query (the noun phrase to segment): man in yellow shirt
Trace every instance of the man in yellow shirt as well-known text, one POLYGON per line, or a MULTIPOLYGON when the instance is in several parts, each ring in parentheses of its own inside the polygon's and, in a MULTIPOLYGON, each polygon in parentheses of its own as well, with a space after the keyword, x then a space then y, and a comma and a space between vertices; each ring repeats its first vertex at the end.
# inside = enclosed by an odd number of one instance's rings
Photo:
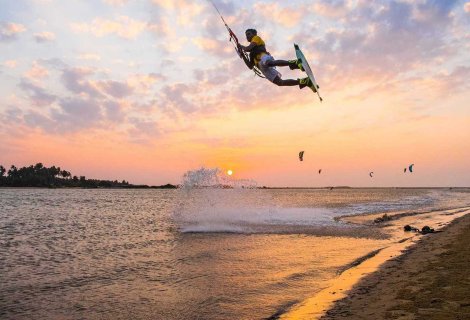
POLYGON ((305 87, 309 87, 316 91, 314 86, 309 77, 298 79, 282 79, 282 75, 276 70, 276 66, 289 66, 290 70, 299 69, 303 71, 301 60, 276 60, 267 52, 264 41, 257 35, 257 31, 254 29, 247 29, 245 33, 247 41, 251 43, 247 46, 240 45, 241 49, 249 53, 251 64, 257 67, 268 80, 279 86, 297 86, 301 89, 305 87))

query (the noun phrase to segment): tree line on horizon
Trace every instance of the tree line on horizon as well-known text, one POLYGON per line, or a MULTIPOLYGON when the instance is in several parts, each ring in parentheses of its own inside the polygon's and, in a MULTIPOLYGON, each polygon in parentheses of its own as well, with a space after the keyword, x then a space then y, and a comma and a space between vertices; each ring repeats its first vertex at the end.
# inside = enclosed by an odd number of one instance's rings
MULTIPOLYGON (((27 167, 18 168, 14 165, 7 171, 4 166, 0 165, 0 187, 47 187, 51 188, 60 187, 102 188, 150 188, 148 185, 132 185, 127 181, 123 180, 120 182, 116 180, 112 181, 108 180, 88 179, 84 176, 79 176, 73 175, 68 171, 55 166, 49 167, 45 167, 42 163, 38 163, 27 167)), ((152 188, 176 188, 176 186, 169 184, 152 188)))

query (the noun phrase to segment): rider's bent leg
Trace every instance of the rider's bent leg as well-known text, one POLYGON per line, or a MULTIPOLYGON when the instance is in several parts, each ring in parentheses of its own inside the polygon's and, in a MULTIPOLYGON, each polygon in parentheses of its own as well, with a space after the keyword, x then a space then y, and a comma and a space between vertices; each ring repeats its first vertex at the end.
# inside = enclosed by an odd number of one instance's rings
POLYGON ((275 77, 275 78, 273 81, 273 83, 279 86, 295 86, 299 85, 299 80, 289 79, 284 80, 279 77, 275 77))
POLYGON ((280 66, 287 66, 289 65, 289 61, 285 60, 269 60, 271 61, 267 61, 266 65, 271 66, 269 67, 280 66))
POLYGON ((288 67, 292 70, 297 69, 301 69, 299 70, 304 71, 304 69, 302 65, 302 62, 298 59, 294 60, 271 60, 266 63, 266 65, 271 67, 280 66, 290 66, 288 67))

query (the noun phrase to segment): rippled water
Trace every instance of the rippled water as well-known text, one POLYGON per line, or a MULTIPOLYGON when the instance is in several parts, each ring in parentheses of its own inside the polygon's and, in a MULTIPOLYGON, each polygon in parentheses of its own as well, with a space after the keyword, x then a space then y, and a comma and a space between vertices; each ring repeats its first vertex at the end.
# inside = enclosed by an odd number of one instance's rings
POLYGON ((45 189, 0 189, 0 319, 260 319, 268 317, 318 291, 343 266, 363 255, 384 245, 387 241, 378 232, 336 222, 333 218, 340 215, 376 212, 428 210, 470 206, 470 193, 460 190, 412 189, 270 190, 121 190, 45 189))

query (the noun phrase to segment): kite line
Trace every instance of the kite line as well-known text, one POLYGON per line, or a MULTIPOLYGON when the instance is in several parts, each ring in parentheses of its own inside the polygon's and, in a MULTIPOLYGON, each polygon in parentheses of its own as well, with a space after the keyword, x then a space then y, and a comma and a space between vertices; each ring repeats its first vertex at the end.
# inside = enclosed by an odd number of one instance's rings
POLYGON ((213 6, 219 15, 227 30, 230 36, 229 41, 233 43, 236 51, 238 55, 245 63, 249 69, 253 70, 256 75, 262 78, 265 78, 262 74, 260 70, 250 62, 249 57, 246 52, 245 52, 241 49, 239 41, 237 37, 230 27, 229 27, 219 10, 215 4, 212 0, 208 0, 213 6))

